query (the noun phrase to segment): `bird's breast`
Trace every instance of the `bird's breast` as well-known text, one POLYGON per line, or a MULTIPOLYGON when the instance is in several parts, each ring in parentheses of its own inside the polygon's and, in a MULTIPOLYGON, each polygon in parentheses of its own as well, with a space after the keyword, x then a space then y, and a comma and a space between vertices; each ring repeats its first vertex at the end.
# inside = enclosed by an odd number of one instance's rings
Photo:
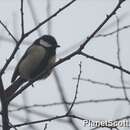
POLYGON ((31 73, 37 69, 38 69, 38 67, 43 59, 44 59, 46 51, 44 47, 43 49, 43 47, 34 45, 35 46, 33 46, 30 48, 29 48, 27 56, 25 56, 25 57, 21 62, 19 66, 19 70, 20 76, 26 79, 30 79, 31 75, 31 73))

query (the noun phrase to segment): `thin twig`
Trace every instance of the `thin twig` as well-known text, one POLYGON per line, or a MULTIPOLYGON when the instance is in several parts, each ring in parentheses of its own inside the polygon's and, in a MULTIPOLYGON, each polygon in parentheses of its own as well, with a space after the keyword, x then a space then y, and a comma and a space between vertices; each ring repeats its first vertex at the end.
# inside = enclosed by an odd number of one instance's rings
MULTIPOLYGON (((25 32, 25 37, 26 37, 31 34, 31 33, 35 31, 40 27, 51 19, 56 16, 61 12, 72 4, 78 0, 73 0, 71 1, 67 4, 61 8, 56 12, 48 18, 40 23, 34 28, 28 32, 26 34, 25 32)), ((121 3, 122 3, 122 2, 121 1, 121 3)))
MULTIPOLYGON (((51 114, 40 112, 37 110, 28 110, 28 113, 32 115, 33 117, 33 115, 38 117, 46 119, 44 118, 50 118, 55 116, 57 115, 51 114)), ((12 118, 17 119, 21 122, 27 122, 23 119, 26 119, 18 116, 14 113, 15 114, 11 114, 12 118)), ((56 120, 61 123, 68 124, 68 121, 61 118, 61 119, 56 120)), ((37 127, 34 128, 35 130, 36 128, 37 127)), ((26 121, 29 122, 31 121, 26 121)), ((34 127, 34 125, 32 126, 34 127)))
POLYGON ((7 32, 8 32, 9 36, 11 36, 13 40, 17 43, 19 42, 17 40, 10 31, 2 21, 0 19, 0 23, 7 32))
MULTIPOLYGON (((121 51, 120 46, 119 35, 119 31, 117 31, 116 36, 117 50, 117 58, 119 66, 122 68, 121 57, 121 51)), ((120 71, 120 78, 123 89, 124 95, 127 101, 130 103, 129 98, 128 100, 127 92, 125 86, 124 78, 123 71, 120 71)), ((120 20, 119 22, 118 16, 116 16, 117 26, 117 30, 119 30, 119 24, 120 20)))
MULTIPOLYGON (((71 102, 53 102, 55 103, 43 104, 37 104, 26 106, 21 106, 17 105, 18 108, 11 110, 9 110, 9 112, 13 112, 27 109, 40 108, 50 107, 64 105, 65 104, 70 105, 73 103, 71 102)), ((124 101, 122 102, 127 102, 125 98, 109 98, 107 99, 94 99, 86 100, 78 101, 73 104, 78 105, 82 105, 90 103, 104 103, 111 102, 115 102, 120 101, 118 102, 124 101)))
POLYGON ((10 127, 14 129, 15 130, 19 130, 15 127, 9 122, 10 127))
POLYGON ((93 60, 106 65, 112 67, 113 69, 117 69, 122 71, 128 74, 130 74, 130 71, 129 71, 125 69, 120 66, 118 66, 116 65, 103 60, 95 57, 87 54, 83 52, 80 52, 81 55, 85 56, 85 57, 93 60))
MULTIPOLYGON (((30 11, 35 27, 36 26, 39 24, 38 19, 38 17, 35 10, 34 11, 33 1, 31 0, 27 0, 27 1, 30 11)), ((42 30, 41 32, 40 28, 38 28, 37 31, 39 37, 42 36, 42 30)), ((49 22, 48 20, 47 24, 49 22)))
POLYGON ((24 35, 24 18, 23 5, 23 0, 21 0, 21 10, 20 8, 21 16, 21 29, 22 35, 21 33, 22 36, 21 37, 25 36, 24 35))
MULTIPOLYGON (((0 36, 0 40, 6 41, 6 42, 10 43, 14 43, 14 40, 4 36, 0 36)), ((22 42, 24 43, 22 44, 29 46, 31 43, 31 41, 26 40, 22 42)), ((17 29, 16 25, 15 26, 17 29)), ((18 36, 17 35, 17 37, 18 37, 18 36)), ((6 44, 6 43, 5 42, 5 44, 6 44)))
MULTIPOLYGON (((106 83, 98 81, 92 80, 93 79, 80 78, 81 81, 91 82, 90 83, 99 85, 106 86, 110 88, 116 89, 120 89, 121 91, 122 87, 123 86, 118 86, 110 84, 111 83, 106 83)), ((77 80, 77 78, 75 77, 72 79, 77 80)), ((130 89, 130 87, 126 87, 126 89, 130 89)))
POLYGON ((36 124, 50 121, 62 118, 65 118, 66 116, 67 115, 62 115, 60 116, 56 116, 48 119, 35 121, 22 123, 23 124, 19 124, 13 125, 16 127, 20 127, 28 125, 36 124))
POLYGON ((32 124, 37 124, 45 122, 49 122, 55 120, 63 118, 68 118, 66 117, 74 118, 80 120, 84 120, 86 119, 75 115, 60 115, 62 116, 57 116, 50 118, 42 120, 35 121, 23 123, 21 124, 12 125, 15 127, 20 127, 32 124))
POLYGON ((5 71, 8 66, 14 57, 19 48, 19 47, 23 40, 23 38, 21 38, 19 42, 18 40, 16 43, 16 45, 12 53, 8 59, 7 59, 5 64, 1 70, 0 72, 0 76, 2 76, 2 75, 5 71))
MULTIPOLYGON (((59 80, 58 71, 57 73, 56 69, 54 69, 54 78, 57 84, 57 86, 59 91, 60 97, 62 101, 66 112, 68 112, 69 108, 68 104, 66 104, 67 100, 66 95, 63 88, 63 83, 62 85, 60 78, 59 80)), ((75 130, 79 130, 78 126, 77 125, 73 120, 74 119, 70 118, 69 119, 68 121, 69 123, 75 130)), ((71 110, 71 114, 75 114, 72 112, 71 110)))
MULTIPOLYGON (((124 26, 118 29, 120 30, 117 30, 117 29, 109 33, 103 34, 98 34, 93 38, 105 37, 110 36, 118 32, 117 31, 119 31, 119 32, 125 30, 125 29, 129 29, 130 27, 130 25, 125 25, 127 26, 124 26)), ((83 41, 82 42, 86 40, 85 39, 81 40, 81 41, 75 44, 66 49, 64 49, 66 50, 57 55, 62 55, 60 56, 65 55, 64 53, 68 54, 65 52, 70 52, 76 48, 82 43, 80 42, 83 41)), ((11 42, 12 42, 14 41, 10 39, 3 36, 0 36, 0 39, 3 40, 4 40, 10 43, 11 42)), ((23 41, 24 43, 22 44, 26 45, 30 45, 32 43, 29 41, 23 41)), ((30 7, 31 12, 32 10, 32 3, 31 6, 29 4, 30 7)), ((38 30, 38 34, 41 35, 41 32, 40 34, 38 30)), ((27 1, 30 3, 31 3, 30 0, 27 1)), ((36 20, 35 16, 31 16, 34 17, 33 20, 35 18, 36 20)))
POLYGON ((45 123, 44 130, 47 130, 48 124, 49 123, 45 123))
POLYGON ((79 71, 77 83, 76 88, 75 95, 71 105, 67 113, 65 114, 70 114, 71 111, 76 101, 78 92, 79 84, 82 71, 81 72, 82 63, 80 62, 79 66, 80 70, 79 71))
POLYGON ((117 33, 117 30, 119 32, 125 30, 125 29, 129 29, 130 27, 130 25, 125 25, 127 26, 124 26, 113 31, 109 33, 103 34, 99 34, 94 37, 96 38, 101 37, 105 37, 110 36, 116 33, 117 33))

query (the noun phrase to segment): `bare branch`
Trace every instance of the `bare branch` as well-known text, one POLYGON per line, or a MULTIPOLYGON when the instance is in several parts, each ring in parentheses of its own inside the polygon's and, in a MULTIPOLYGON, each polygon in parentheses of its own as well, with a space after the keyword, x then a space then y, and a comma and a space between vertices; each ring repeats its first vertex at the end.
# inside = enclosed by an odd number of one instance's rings
MULTIPOLYGON (((31 33, 35 31, 40 27, 51 19, 56 16, 61 12, 72 4, 76 1, 78 0, 73 0, 71 1, 67 4, 61 8, 56 12, 48 18, 40 23, 34 28, 28 32, 26 34, 25 32, 25 37, 26 37, 31 34, 31 33)), ((122 2, 121 1, 121 3, 122 3, 122 2)))
POLYGON ((23 40, 23 38, 21 38, 20 41, 16 41, 16 46, 13 51, 9 58, 7 59, 5 65, 3 67, 0 72, 0 76, 2 76, 2 75, 5 71, 8 66, 14 57, 16 53, 19 48, 19 47, 23 40))
POLYGON ((125 69, 120 66, 115 65, 106 61, 99 59, 93 56, 91 56, 83 52, 80 52, 81 55, 85 56, 85 57, 93 60, 98 62, 109 66, 113 68, 113 69, 117 69, 122 71, 128 74, 130 74, 130 71, 129 71, 125 69))
POLYGON ((1 107, 2 111, 1 109, 2 119, 2 124, 3 130, 9 130, 9 125, 8 112, 8 104, 6 100, 6 97, 3 84, 1 77, 0 78, 0 95, 1 103, 1 107))
POLYGON ((21 0, 21 10, 20 8, 21 16, 21 28, 22 32, 21 37, 25 36, 24 35, 24 18, 23 5, 23 0, 21 0))
MULTIPOLYGON (((66 111, 66 113, 69 109, 69 107, 67 103, 66 105, 67 100, 66 95, 63 88, 63 83, 62 85, 60 78, 59 80, 58 71, 57 73, 56 69, 54 69, 54 78, 56 82, 59 92, 61 100, 62 100, 64 107, 66 111)), ((68 121, 72 127, 76 130, 79 130, 78 126, 76 125, 72 118, 69 118, 69 121, 68 121)), ((73 114, 73 112, 70 113, 73 114)))
MULTIPOLYGON (((122 86, 118 86, 110 84, 111 83, 106 83, 98 81, 92 80, 93 79, 80 78, 81 81, 91 82, 90 83, 99 85, 106 86, 110 88, 119 89, 121 90, 122 88, 122 86)), ((77 80, 77 78, 75 77, 72 79, 77 80)), ((130 89, 130 87, 126 87, 126 89, 130 89)))
MULTIPOLYGON (((4 36, 0 36, 0 39, 9 43, 14 43, 14 40, 6 37, 4 36)), ((27 40, 23 41, 23 44, 26 45, 30 45, 31 43, 31 41, 28 41, 27 40)))
POLYGON ((14 129, 15 130, 19 130, 15 127, 10 123, 9 122, 10 127, 14 129))
POLYGON ((48 124, 46 122, 44 129, 45 130, 47 130, 48 124))
POLYGON ((35 121, 23 123, 21 124, 12 125, 15 127, 20 127, 28 125, 41 123, 45 122, 49 122, 47 121, 51 122, 50 121, 59 119, 64 118, 71 117, 69 118, 74 118, 80 120, 84 120, 86 119, 78 116, 72 115, 63 115, 59 116, 56 116, 48 119, 35 121))
POLYGON ((18 43, 17 39, 16 39, 6 26, 0 19, 0 23, 3 27, 8 33, 16 43, 18 43))
POLYGON ((110 36, 116 33, 117 33, 117 30, 119 32, 125 30, 125 29, 129 29, 130 27, 130 25, 125 25, 127 26, 124 26, 109 33, 103 34, 99 34, 94 37, 96 38, 101 37, 105 37, 110 36))
POLYGON ((75 94, 73 101, 67 113, 66 112, 67 115, 70 114, 71 111, 76 101, 78 92, 79 84, 82 71, 81 72, 82 63, 80 61, 79 68, 80 68, 77 82, 75 94))
MULTIPOLYGON (((119 31, 117 31, 116 37, 117 49, 117 58, 119 66, 122 68, 121 57, 120 43, 119 38, 119 31)), ((130 103, 130 99, 129 101, 127 93, 125 86, 124 78, 123 71, 120 71, 120 78, 123 89, 124 95, 127 101, 130 103)), ((120 22, 118 18, 118 16, 116 16, 117 26, 117 30, 120 30, 119 29, 119 22, 120 22)))
MULTIPOLYGON (((12 110, 9 110, 9 112, 13 112, 27 109, 40 108, 50 107, 64 105, 65 104, 70 105, 73 103, 71 102, 53 102, 55 103, 45 104, 37 104, 26 106, 18 106, 20 107, 12 110)), ((126 102, 128 101, 124 98, 109 98, 107 99, 96 99, 84 100, 75 102, 74 105, 81 105, 91 103, 100 103, 115 102, 122 102, 120 101, 125 102, 126 102)))
MULTIPOLYGON (((33 3, 32 2, 34 1, 31 0, 27 0, 27 1, 31 14, 34 24, 36 27, 38 24, 38 18, 36 13, 34 9, 33 3)), ((38 36, 41 36, 42 34, 41 30, 38 28, 37 30, 38 36)), ((49 21, 48 20, 48 22, 49 22, 49 21)))

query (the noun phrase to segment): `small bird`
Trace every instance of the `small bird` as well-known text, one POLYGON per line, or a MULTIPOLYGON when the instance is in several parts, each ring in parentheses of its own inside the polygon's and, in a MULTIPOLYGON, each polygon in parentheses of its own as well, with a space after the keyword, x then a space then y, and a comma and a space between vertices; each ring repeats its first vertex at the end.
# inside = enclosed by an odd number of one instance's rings
MULTIPOLYGON (((34 78, 41 74, 41 73, 45 71, 51 66, 55 63, 56 57, 56 48, 59 47, 60 47, 57 43, 56 39, 53 36, 49 35, 43 35, 43 36, 35 40, 32 45, 28 48, 23 56, 18 63, 13 74, 11 82, 15 82, 18 78, 20 82, 21 80, 21 84, 34 78)), ((43 75, 38 79, 43 79, 47 78, 50 74, 52 70, 49 70, 48 72, 43 75)), ((9 92, 9 88, 11 88, 11 85, 8 89, 7 87, 7 93, 9 92)), ((16 91, 18 88, 15 90, 16 91)))

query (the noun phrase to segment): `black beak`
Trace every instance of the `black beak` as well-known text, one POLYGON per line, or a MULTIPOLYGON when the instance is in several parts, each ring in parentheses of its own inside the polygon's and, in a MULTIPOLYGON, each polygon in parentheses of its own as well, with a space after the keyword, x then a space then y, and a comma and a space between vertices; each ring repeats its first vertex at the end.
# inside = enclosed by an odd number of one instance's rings
POLYGON ((60 47, 60 45, 55 46, 58 47, 60 47))

